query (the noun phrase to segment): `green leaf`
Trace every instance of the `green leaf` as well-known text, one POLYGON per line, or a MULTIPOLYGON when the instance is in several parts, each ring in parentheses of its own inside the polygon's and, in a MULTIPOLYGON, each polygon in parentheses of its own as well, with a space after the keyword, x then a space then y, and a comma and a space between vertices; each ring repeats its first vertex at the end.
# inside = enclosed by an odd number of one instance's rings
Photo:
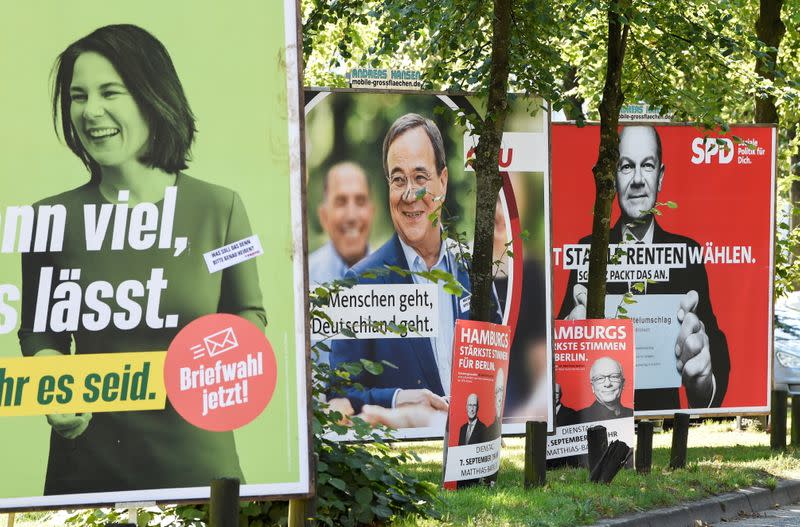
POLYGON ((386 269, 404 277, 409 275, 411 273, 406 269, 404 269, 400 267, 392 265, 386 265, 386 269))
POLYGON ((346 487, 346 485, 344 481, 338 478, 331 478, 328 482, 328 484, 342 491, 344 491, 346 487))
POLYGON ((357 489, 354 495, 356 502, 360 504, 365 506, 369 504, 372 500, 373 492, 370 487, 361 487, 357 489))
POLYGON ((375 505, 372 509, 376 515, 384 519, 389 519, 392 515, 392 511, 387 506, 383 505, 375 505))
POLYGON ((446 293, 457 296, 461 296, 464 290, 459 282, 449 282, 442 287, 446 293))
POLYGON ((371 374, 376 375, 380 375, 383 371, 383 366, 379 363, 365 359, 361 359, 361 362, 365 370, 371 374))

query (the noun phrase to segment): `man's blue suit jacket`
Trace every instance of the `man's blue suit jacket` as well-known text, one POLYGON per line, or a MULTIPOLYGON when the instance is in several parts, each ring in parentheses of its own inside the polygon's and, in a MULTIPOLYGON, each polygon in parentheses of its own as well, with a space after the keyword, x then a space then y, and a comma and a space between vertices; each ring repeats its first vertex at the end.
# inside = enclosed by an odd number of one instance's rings
MULTIPOLYGON (((386 361, 397 367, 384 365, 381 375, 374 375, 364 371, 353 377, 353 381, 362 385, 364 389, 360 391, 348 386, 344 391, 357 414, 364 404, 370 404, 391 407, 394 394, 397 389, 428 389, 439 395, 445 395, 440 379, 430 339, 417 337, 398 338, 333 340, 331 347, 331 367, 335 369, 343 363, 359 362, 361 358, 377 362, 386 361)), ((394 234, 392 238, 376 251, 362 260, 347 272, 346 277, 356 278, 359 284, 414 284, 412 275, 402 276, 395 272, 386 272, 386 266, 394 266, 408 270, 408 265, 398 235, 394 234), (362 276, 365 272, 378 270, 383 273, 369 278, 362 276)), ((462 265, 456 265, 456 277, 465 290, 456 303, 455 318, 465 319, 469 317, 469 307, 461 311, 461 299, 470 295, 470 283, 467 269, 462 265)), ((494 297, 495 313, 495 323, 501 323, 498 300, 494 297)), ((331 397, 341 396, 332 391, 331 397)), ((452 306, 439 306, 446 309, 452 306)))

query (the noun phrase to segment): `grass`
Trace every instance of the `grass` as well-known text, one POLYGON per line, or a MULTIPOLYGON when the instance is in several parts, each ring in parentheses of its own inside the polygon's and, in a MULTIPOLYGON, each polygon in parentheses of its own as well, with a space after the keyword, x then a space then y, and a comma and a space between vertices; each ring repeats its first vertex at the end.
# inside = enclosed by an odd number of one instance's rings
MULTIPOLYGON (((687 468, 675 471, 668 470, 671 433, 654 434, 653 471, 648 475, 640 475, 632 470, 622 470, 609 486, 588 483, 588 472, 584 469, 559 469, 548 471, 546 486, 527 491, 523 489, 524 439, 507 437, 497 486, 493 489, 471 488, 454 492, 440 491, 439 519, 412 517, 400 518, 393 523, 394 527, 487 526, 570 526, 591 524, 601 519, 696 500, 748 486, 775 487, 781 478, 800 478, 800 450, 790 450, 779 455, 769 450, 769 436, 763 432, 733 430, 733 423, 709 423, 690 429, 687 468)), ((398 448, 415 450, 422 462, 407 466, 406 470, 422 479, 439 484, 441 480, 441 442, 403 444, 398 448)))
MULTIPOLYGON (((610 485, 591 484, 586 469, 560 469, 548 471, 546 486, 523 491, 524 440, 520 438, 506 438, 499 480, 496 488, 470 488, 455 492, 441 491, 438 508, 442 518, 403 517, 392 522, 393 527, 427 527, 468 526, 472 527, 563 526, 588 525, 605 518, 672 505, 754 485, 773 489, 780 479, 800 479, 800 449, 777 454, 769 450, 769 435, 762 431, 735 431, 732 423, 707 423, 690 429, 687 468, 675 471, 667 470, 671 440, 671 433, 654 434, 653 472, 643 477, 632 470, 622 470, 610 485)), ((439 485, 441 481, 441 441, 400 443, 397 448, 416 451, 422 461, 404 467, 407 472, 439 485)), ((56 514, 37 512, 17 515, 15 527, 23 527, 63 525, 56 514)), ((6 527, 7 515, 0 515, 0 527, 6 527)))

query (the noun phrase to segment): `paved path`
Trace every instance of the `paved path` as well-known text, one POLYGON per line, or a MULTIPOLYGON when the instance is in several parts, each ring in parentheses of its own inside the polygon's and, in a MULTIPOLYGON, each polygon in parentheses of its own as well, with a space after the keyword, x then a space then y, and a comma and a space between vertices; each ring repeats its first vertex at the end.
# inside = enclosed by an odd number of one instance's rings
POLYGON ((737 520, 712 524, 714 526, 727 527, 795 527, 800 525, 800 504, 796 504, 786 506, 776 509, 772 509, 737 520))

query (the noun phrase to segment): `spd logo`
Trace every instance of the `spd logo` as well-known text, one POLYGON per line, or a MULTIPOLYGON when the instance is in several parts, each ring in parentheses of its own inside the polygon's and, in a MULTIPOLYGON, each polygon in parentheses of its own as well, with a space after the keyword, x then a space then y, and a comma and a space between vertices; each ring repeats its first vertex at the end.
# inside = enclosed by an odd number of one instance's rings
POLYGON ((693 155, 690 161, 694 164, 709 164, 716 157, 719 164, 728 164, 733 160, 734 154, 733 143, 731 139, 724 138, 696 137, 692 142, 692 149, 693 155))

